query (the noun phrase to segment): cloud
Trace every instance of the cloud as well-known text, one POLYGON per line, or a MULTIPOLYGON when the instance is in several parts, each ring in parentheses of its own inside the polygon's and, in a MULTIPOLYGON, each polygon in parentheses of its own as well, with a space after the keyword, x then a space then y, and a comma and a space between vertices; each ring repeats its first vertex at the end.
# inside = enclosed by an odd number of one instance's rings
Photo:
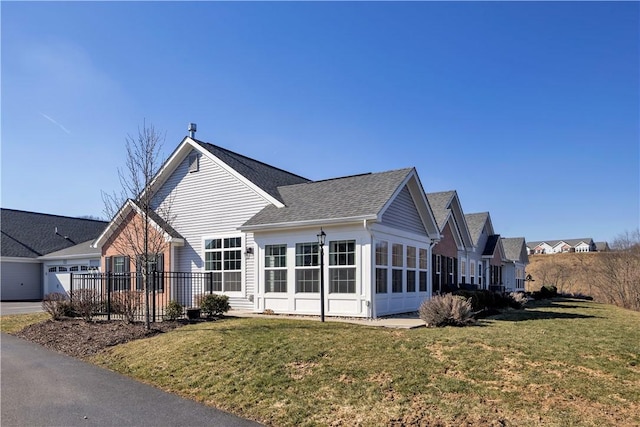
POLYGON ((71 132, 62 125, 55 120, 49 116, 41 112, 40 113, 41 115, 48 120, 59 127, 65 132, 68 134, 71 134, 71 132))

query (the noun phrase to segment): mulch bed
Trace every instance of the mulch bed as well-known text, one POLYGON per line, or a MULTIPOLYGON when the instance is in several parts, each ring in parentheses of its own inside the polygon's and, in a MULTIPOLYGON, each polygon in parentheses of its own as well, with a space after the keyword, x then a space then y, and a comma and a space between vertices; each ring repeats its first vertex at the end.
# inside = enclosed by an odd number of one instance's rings
POLYGON ((146 330, 143 323, 126 323, 122 321, 94 321, 88 322, 81 319, 69 318, 64 318, 58 321, 48 320, 29 326, 13 335, 34 342, 52 350, 82 359, 95 354, 106 348, 133 340, 151 337, 183 326, 185 322, 175 321, 165 321, 151 324, 151 328, 146 330))

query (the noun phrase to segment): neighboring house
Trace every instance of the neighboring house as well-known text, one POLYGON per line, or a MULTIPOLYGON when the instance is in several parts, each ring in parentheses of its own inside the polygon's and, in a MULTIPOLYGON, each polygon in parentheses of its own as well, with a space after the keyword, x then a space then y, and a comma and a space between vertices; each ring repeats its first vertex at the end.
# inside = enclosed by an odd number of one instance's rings
POLYGON ((107 223, 102 221, 61 216, 2 208, 0 221, 1 237, 0 245, 1 249, 0 264, 1 273, 0 284, 0 296, 3 301, 40 300, 47 293, 64 289, 69 272, 85 272, 99 267, 100 253, 89 245, 101 233, 107 223))
MULTIPOLYGON (((154 194, 153 207, 158 210, 170 204, 175 218, 168 224, 154 219, 158 232, 165 236, 166 246, 161 253, 164 271, 200 273, 213 273, 209 290, 229 296, 232 308, 261 312, 268 309, 280 313, 316 315, 320 313, 320 265, 324 266, 324 303, 327 315, 369 317, 417 310, 421 302, 431 295, 430 265, 431 247, 441 236, 416 171, 412 168, 317 181, 313 181, 208 143, 186 136, 164 165, 149 190, 154 194), (321 229, 327 234, 323 257, 320 261, 317 235, 321 229)), ((128 271, 135 266, 134 260, 116 252, 115 243, 127 225, 118 225, 113 221, 96 242, 102 253, 102 264, 106 271, 128 271)), ((130 211, 132 224, 141 215, 132 202, 122 208, 130 211)), ((194 301, 182 301, 189 306, 194 301)))
POLYGON ((495 234, 490 217, 489 212, 466 214, 465 217, 475 249, 470 254, 470 266, 476 270, 476 277, 479 289, 486 289, 498 291, 504 290, 502 274, 502 266, 505 259, 504 252, 499 234, 495 234))
POLYGON ((550 240, 542 241, 527 242, 527 251, 528 255, 535 254, 549 254, 575 252, 594 252, 598 250, 597 247, 592 238, 582 238, 580 239, 550 240))
POLYGON ((608 242, 604 241, 606 242, 595 242, 597 252, 603 252, 610 251, 610 246, 609 248, 608 242))
POLYGON ((432 262, 433 266, 432 271, 433 292, 438 293, 466 285, 476 285, 475 262, 471 265, 470 253, 474 251, 474 247, 456 190, 443 192, 427 193, 427 199, 433 211, 441 236, 441 240, 437 242, 433 249, 432 262))
POLYGON ((524 292, 525 288, 525 270, 528 263, 527 248, 525 238, 521 237, 515 238, 502 238, 501 241, 504 251, 505 259, 502 272, 505 291, 510 292, 524 292))

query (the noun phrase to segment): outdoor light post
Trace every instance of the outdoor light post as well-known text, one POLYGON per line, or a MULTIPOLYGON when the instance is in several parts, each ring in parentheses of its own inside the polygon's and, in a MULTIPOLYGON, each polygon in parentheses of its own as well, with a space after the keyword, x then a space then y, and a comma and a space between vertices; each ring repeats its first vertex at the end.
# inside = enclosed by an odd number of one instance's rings
POLYGON ((320 233, 316 235, 318 239, 320 263, 320 304, 321 318, 321 322, 325 322, 324 309, 324 249, 323 249, 325 242, 326 234, 321 227, 320 233))

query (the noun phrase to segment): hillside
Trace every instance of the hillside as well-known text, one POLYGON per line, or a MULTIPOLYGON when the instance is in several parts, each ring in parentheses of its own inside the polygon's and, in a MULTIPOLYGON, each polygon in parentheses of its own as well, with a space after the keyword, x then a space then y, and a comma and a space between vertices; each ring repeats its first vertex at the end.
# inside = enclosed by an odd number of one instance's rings
POLYGON ((529 256, 529 264, 526 269, 526 274, 530 274, 535 281, 526 283, 526 291, 538 291, 542 285, 554 285, 560 293, 582 294, 596 296, 597 292, 597 284, 595 279, 602 253, 594 252, 590 253, 572 253, 533 255, 529 256))

